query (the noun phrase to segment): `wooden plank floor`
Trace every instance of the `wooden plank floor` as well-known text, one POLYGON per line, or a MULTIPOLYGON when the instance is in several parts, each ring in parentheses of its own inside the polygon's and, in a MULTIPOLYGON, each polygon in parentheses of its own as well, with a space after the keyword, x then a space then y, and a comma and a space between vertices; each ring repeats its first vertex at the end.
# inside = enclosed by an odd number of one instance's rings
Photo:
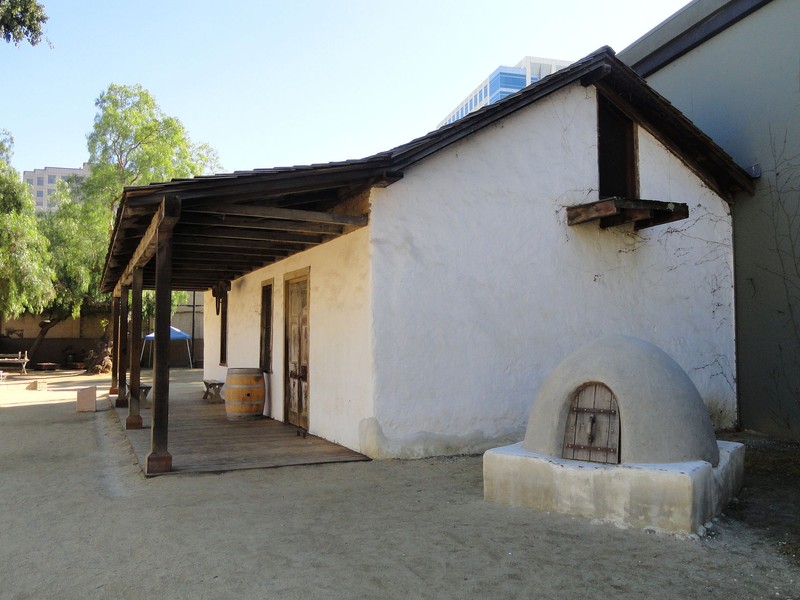
MULTIPOLYGON (((200 381, 198 387, 171 383, 168 448, 173 460, 173 473, 218 472, 236 470, 369 460, 366 456, 313 435, 299 436, 295 427, 267 418, 251 421, 227 422, 223 403, 211 404, 202 399, 203 387, 200 381)), ((150 450, 150 409, 141 410, 145 428, 139 430, 124 430, 128 408, 116 408, 119 420, 143 471, 146 457, 150 450)))

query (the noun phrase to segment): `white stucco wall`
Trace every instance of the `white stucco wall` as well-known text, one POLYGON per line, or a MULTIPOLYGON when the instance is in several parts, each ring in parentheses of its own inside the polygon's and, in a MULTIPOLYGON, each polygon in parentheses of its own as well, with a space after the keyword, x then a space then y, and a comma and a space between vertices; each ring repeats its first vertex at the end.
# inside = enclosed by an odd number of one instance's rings
POLYGON ((372 370, 370 328, 370 286, 368 231, 363 228, 313 249, 296 255, 234 281, 229 295, 227 367, 219 365, 219 320, 210 291, 205 294, 205 350, 204 377, 224 380, 228 367, 258 367, 259 356, 261 283, 273 279, 273 372, 269 377, 268 403, 265 412, 276 419, 283 420, 285 340, 284 329, 284 275, 310 267, 309 318, 310 322, 309 359, 309 429, 311 433, 355 449, 359 448, 358 423, 372 414, 372 370))
POLYGON ((730 222, 727 205, 651 136, 640 129, 640 185, 642 198, 689 203, 691 219, 635 233, 630 225, 601 230, 595 222, 567 227, 565 207, 597 199, 596 104, 594 89, 575 85, 446 149, 408 170, 401 181, 373 193, 371 223, 375 377, 374 417, 361 423, 361 448, 373 456, 420 456, 439 453, 476 452, 506 441, 522 440, 530 403, 550 370, 583 343, 616 333, 638 337, 660 346, 689 373, 718 428, 735 422, 734 357, 730 222))

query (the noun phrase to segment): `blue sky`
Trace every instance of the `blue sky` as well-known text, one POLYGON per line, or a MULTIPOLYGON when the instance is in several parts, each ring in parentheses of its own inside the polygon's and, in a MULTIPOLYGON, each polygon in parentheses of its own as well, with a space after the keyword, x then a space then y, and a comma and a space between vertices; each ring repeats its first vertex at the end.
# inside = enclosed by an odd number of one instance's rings
POLYGON ((498 65, 512 65, 527 55, 575 61, 606 44, 619 51, 686 4, 688 0, 497 0, 478 2, 471 0, 286 0, 282 1, 220 0, 42 0, 49 17, 45 32, 53 47, 0 44, 0 127, 11 131, 16 141, 12 165, 19 171, 48 166, 77 167, 88 158, 86 136, 92 128, 96 98, 110 83, 142 85, 153 94, 163 111, 182 120, 192 141, 208 143, 218 150, 225 171, 301 164, 358 158, 394 147, 433 130, 441 119, 498 65))

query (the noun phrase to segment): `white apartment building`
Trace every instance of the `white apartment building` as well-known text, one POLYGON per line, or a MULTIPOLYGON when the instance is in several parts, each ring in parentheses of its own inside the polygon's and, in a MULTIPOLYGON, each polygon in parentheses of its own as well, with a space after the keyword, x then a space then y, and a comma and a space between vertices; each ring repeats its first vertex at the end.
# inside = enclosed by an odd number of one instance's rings
POLYGON ((79 182, 88 177, 90 171, 88 163, 84 163, 81 168, 55 167, 47 167, 30 171, 24 171, 23 178, 28 185, 37 211, 51 211, 55 209, 55 204, 51 198, 56 190, 57 181, 66 181, 74 176, 79 182))

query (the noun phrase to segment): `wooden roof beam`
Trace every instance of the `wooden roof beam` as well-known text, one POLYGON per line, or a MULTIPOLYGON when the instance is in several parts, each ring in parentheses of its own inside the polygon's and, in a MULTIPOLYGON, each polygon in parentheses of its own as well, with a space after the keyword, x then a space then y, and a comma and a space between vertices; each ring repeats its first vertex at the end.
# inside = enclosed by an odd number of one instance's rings
POLYGON ((216 226, 239 227, 250 229, 284 231, 304 233, 342 235, 344 225, 303 221, 268 219, 257 217, 243 217, 220 213, 210 214, 184 212, 181 222, 182 225, 215 227, 216 226))
POLYGON ((244 263, 253 262, 262 259, 279 258, 283 258, 287 256, 289 252, 283 251, 271 251, 267 250, 262 252, 242 250, 230 250, 219 252, 211 250, 197 249, 182 249, 174 253, 175 258, 212 262, 219 260, 232 261, 244 263))
POLYGON ((216 207, 206 206, 198 208, 193 206, 187 208, 185 213, 220 214, 239 216, 259 217, 282 220, 340 225, 365 226, 368 222, 368 215, 350 215, 272 207, 265 207, 253 205, 230 205, 220 204, 216 207))
POLYGON ((130 285, 133 275, 133 270, 148 263, 152 257, 157 253, 158 231, 170 231, 179 220, 181 203, 176 196, 164 196, 159 207, 153 216, 149 225, 132 256, 115 285, 113 296, 117 297, 121 296, 121 287, 130 285))
POLYGON ((181 232, 176 232, 175 237, 180 246, 177 250, 196 248, 210 249, 213 243, 213 251, 235 251, 235 249, 271 250, 284 251, 288 253, 292 253, 298 251, 298 247, 292 243, 284 242, 274 242, 254 240, 229 238, 216 238, 214 242, 209 238, 202 238, 192 235, 181 235, 181 232))
POLYGON ((265 230, 257 230, 228 227, 209 227, 185 226, 181 225, 175 233, 203 238, 209 243, 216 243, 210 240, 225 240, 229 239, 240 240, 271 241, 308 246, 318 245, 324 241, 323 236, 288 232, 265 230))

